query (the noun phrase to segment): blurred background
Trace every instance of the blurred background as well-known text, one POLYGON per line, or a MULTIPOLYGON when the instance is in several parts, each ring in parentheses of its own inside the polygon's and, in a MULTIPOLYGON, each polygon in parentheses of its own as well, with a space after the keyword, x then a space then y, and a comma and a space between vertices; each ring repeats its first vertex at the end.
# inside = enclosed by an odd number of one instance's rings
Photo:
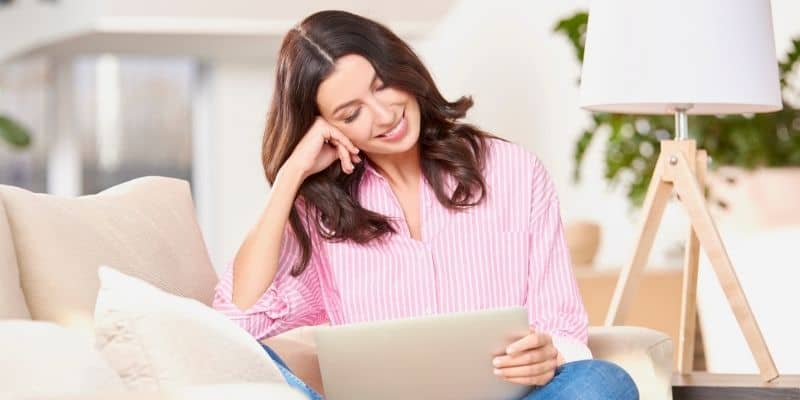
MULTIPOLYGON (((274 82, 274 60, 283 34, 306 15, 322 9, 345 9, 380 21, 407 40, 425 62, 446 98, 472 95, 475 102, 467 121, 531 149, 544 162, 556 183, 573 258, 593 324, 600 323, 618 272, 633 250, 640 205, 660 140, 671 135, 671 119, 594 115, 578 108, 578 83, 588 0, 514 1, 444 0, 369 1, 177 0, 3 0, 0 7, 0 183, 65 196, 92 194, 141 175, 161 175, 190 180, 200 223, 217 272, 233 256, 263 207, 268 191, 260 160, 260 142, 274 82)), ((785 110, 765 117, 741 116, 690 120, 690 135, 711 153, 713 163, 709 199, 734 262, 746 259, 739 274, 757 276, 771 265, 775 274, 791 273, 789 282, 797 286, 798 257, 784 252, 800 239, 800 124, 797 62, 800 52, 800 3, 795 0, 772 0, 776 49, 783 79, 785 110), (756 243, 761 248, 757 256, 746 251, 756 243), (718 130, 736 133, 720 137, 718 130)), ((633 312, 645 324, 673 334, 677 329, 681 265, 688 226, 685 215, 675 201, 668 208, 649 261, 645 285, 651 304, 633 312)), ((713 279, 702 280, 699 292, 716 294, 699 300, 706 349, 698 361, 741 371, 755 370, 742 341, 709 349, 709 326, 736 322, 724 316, 726 304, 713 279), (734 345, 744 350, 739 365, 723 358, 734 345)), ((775 281, 753 278, 743 283, 755 308, 760 307, 758 291, 775 290, 775 281)), ((795 343, 788 355, 800 359, 795 343)), ((771 297, 763 297, 763 307, 770 308, 771 297)), ((760 321, 769 337, 769 322, 760 321)))

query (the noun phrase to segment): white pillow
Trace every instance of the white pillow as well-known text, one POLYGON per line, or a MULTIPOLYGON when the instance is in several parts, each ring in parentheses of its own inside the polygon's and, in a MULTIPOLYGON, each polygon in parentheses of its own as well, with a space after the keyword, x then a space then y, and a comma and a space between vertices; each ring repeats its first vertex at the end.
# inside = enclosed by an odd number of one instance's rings
POLYGON ((115 372, 95 349, 91 340, 82 335, 51 322, 23 320, 0 320, 0 399, 33 399, 47 396, 76 395, 83 393, 101 391, 121 391, 126 388, 115 372))
POLYGON ((144 281, 124 274, 110 267, 101 266, 98 271, 100 282, 94 317, 97 346, 130 390, 172 389, 195 385, 235 383, 278 383, 288 386, 283 376, 257 341, 251 335, 217 311, 195 300, 170 294, 144 281))
MULTIPOLYGON (((177 389, 164 390, 157 392, 147 391, 103 392, 75 395, 38 397, 34 400, 279 400, 307 400, 308 397, 295 389, 282 384, 270 383, 258 384, 247 383, 243 384, 221 384, 194 386, 177 389)), ((1 397, 4 400, 18 400, 1 397)))

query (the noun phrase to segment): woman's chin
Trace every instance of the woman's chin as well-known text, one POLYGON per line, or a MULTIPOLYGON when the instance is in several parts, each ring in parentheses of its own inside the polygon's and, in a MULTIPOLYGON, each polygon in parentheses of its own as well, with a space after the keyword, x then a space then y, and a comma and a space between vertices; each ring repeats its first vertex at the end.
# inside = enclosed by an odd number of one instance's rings
POLYGON ((374 146, 372 153, 381 154, 400 154, 405 153, 415 148, 418 142, 418 134, 412 134, 410 131, 401 141, 388 143, 382 143, 378 146, 374 146))

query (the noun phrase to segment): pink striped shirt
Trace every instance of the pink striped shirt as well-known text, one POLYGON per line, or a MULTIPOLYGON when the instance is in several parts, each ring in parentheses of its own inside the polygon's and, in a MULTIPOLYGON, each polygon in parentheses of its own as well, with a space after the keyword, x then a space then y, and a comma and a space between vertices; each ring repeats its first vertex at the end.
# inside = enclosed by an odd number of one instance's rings
MULTIPOLYGON (((275 335, 296 327, 328 322, 332 325, 512 306, 526 306, 532 328, 549 333, 567 362, 592 357, 587 347, 588 318, 577 287, 564 237, 557 196, 553 183, 544 167, 535 156, 517 144, 489 139, 484 178, 488 189, 484 202, 465 211, 450 210, 440 204, 424 176, 420 180, 420 205, 421 241, 412 238, 399 203, 387 180, 366 160, 358 199, 362 206, 391 218, 398 233, 388 240, 359 245, 349 241, 336 243, 323 240, 311 226, 312 254, 308 268, 297 279, 289 274, 290 267, 300 254, 299 246, 287 222, 279 258, 279 270, 272 284, 258 301, 246 310, 241 310, 231 302, 233 275, 231 260, 215 290, 213 307, 226 315, 258 339, 275 335)), ((452 193, 455 180, 447 175, 445 192, 452 193)))

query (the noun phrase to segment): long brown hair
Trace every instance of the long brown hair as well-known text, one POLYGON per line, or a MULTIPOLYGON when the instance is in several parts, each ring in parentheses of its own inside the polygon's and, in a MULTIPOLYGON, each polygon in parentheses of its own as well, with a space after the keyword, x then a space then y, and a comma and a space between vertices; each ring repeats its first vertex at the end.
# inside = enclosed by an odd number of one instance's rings
MULTIPOLYGON (((408 92, 416 97, 421 112, 419 144, 422 172, 431 185, 439 202, 449 209, 462 209, 478 205, 485 198, 486 186, 482 173, 485 159, 486 139, 490 137, 500 139, 469 124, 457 122, 473 104, 471 97, 464 96, 453 102, 448 102, 437 89, 430 74, 412 49, 385 26, 363 17, 343 11, 321 11, 307 17, 284 37, 277 61, 276 81, 262 144, 262 160, 267 180, 273 185, 277 173, 319 114, 316 97, 319 84, 332 72, 335 60, 347 54, 361 55, 371 63, 377 74, 386 85, 408 92), (450 174, 457 184, 451 196, 444 191, 444 174, 450 174)), ((291 268, 294 277, 305 271, 311 255, 311 243, 307 229, 312 222, 321 236, 327 240, 352 240, 360 245, 395 232, 387 217, 363 208, 357 200, 360 181, 364 173, 364 163, 358 163, 352 174, 343 173, 340 162, 334 162, 328 168, 307 178, 299 188, 298 195, 306 206, 300 213, 296 202, 290 213, 289 221, 301 247, 301 260, 291 268)))

